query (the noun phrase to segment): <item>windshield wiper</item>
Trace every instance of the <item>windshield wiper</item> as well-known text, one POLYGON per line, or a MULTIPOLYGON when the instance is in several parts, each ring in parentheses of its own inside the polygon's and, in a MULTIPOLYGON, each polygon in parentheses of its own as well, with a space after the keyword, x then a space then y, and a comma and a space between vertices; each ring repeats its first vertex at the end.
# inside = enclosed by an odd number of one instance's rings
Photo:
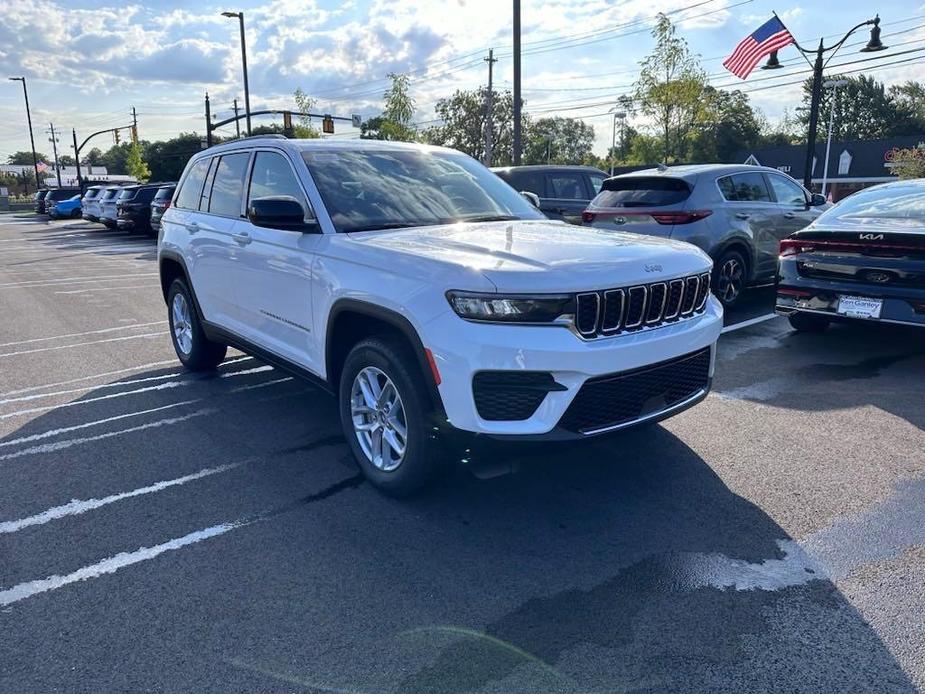
POLYGON ((431 226, 441 223, 437 221, 403 221, 401 222, 387 222, 354 229, 349 229, 350 232, 358 232, 408 228, 422 226, 431 226))
POLYGON ((456 221, 463 222, 482 222, 505 221, 510 221, 519 220, 520 217, 513 215, 475 215, 477 216, 463 217, 460 218, 456 221))

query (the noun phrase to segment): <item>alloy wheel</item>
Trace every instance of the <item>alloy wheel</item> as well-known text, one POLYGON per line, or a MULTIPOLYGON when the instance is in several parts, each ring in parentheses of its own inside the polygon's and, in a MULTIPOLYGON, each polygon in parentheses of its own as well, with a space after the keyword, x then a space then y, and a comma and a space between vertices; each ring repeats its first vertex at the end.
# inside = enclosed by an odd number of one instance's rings
POLYGON ((176 344, 184 355, 189 355, 192 349, 193 339, 191 320, 189 305, 185 297, 182 293, 176 293, 173 299, 171 308, 172 314, 173 332, 176 344))
POLYGON ((724 303, 730 303, 736 300, 742 290, 744 274, 744 269, 740 261, 736 258, 729 258, 721 265, 717 280, 717 294, 724 303))
POLYGON ((386 472, 395 470, 404 460, 407 444, 407 421, 401 397, 392 380, 380 369, 370 366, 358 372, 351 387, 350 406, 354 432, 361 448, 369 461, 377 468, 386 472))

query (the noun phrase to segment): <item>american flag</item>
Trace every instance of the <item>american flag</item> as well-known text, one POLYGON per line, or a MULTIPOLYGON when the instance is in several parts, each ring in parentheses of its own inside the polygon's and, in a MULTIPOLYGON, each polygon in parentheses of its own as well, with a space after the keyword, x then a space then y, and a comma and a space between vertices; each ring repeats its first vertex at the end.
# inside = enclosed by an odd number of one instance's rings
POLYGON ((723 63, 725 68, 740 78, 745 79, 763 57, 788 45, 795 42, 794 38, 776 15, 758 29, 741 41, 732 54, 723 63))

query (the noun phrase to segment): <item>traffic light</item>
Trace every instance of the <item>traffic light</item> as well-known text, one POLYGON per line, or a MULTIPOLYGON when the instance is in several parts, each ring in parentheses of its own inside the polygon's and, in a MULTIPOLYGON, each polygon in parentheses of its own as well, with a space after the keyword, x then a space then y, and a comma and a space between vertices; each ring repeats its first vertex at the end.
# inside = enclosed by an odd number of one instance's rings
POLYGON ((323 119, 322 126, 322 132, 325 134, 334 134, 334 122, 332 117, 326 114, 323 119))
POLYGON ((292 122, 292 113, 289 111, 283 111, 283 133, 285 137, 290 138, 294 137, 294 132, 292 122))
POLYGON ((120 133, 119 129, 115 129, 114 132, 115 144, 118 145, 120 144, 120 133))
POLYGON ((137 126, 132 125, 131 129, 131 133, 132 141, 133 144, 137 144, 138 142, 137 126))

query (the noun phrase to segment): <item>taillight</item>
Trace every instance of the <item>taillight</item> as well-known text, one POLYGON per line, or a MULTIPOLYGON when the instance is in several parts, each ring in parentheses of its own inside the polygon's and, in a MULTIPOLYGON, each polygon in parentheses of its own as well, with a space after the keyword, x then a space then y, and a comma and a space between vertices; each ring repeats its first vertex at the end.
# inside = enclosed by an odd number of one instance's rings
POLYGON ((784 239, 780 241, 779 251, 780 257, 786 257, 796 255, 806 250, 812 250, 812 245, 797 239, 784 239))
POLYGON ((712 214, 712 210, 707 210, 698 210, 658 213, 651 213, 652 218, 658 223, 665 225, 672 224, 676 225, 683 224, 688 224, 706 218, 712 214))
POLYGON ((585 210, 582 214, 582 221, 585 223, 591 223, 596 219, 596 214, 585 210))
POLYGON ((807 291, 789 288, 779 287, 777 290, 777 294, 780 295, 790 296, 795 298, 808 297, 812 296, 812 293, 807 291))

